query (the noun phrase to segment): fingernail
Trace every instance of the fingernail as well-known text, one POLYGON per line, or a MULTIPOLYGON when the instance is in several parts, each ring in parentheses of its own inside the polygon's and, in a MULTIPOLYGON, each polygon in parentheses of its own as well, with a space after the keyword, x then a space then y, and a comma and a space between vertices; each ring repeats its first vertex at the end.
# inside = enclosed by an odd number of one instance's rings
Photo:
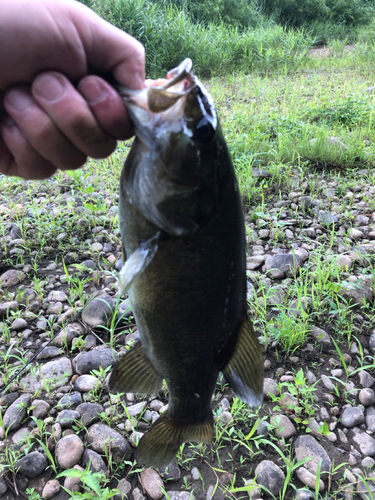
POLYGON ((65 86, 63 80, 59 76, 55 76, 50 74, 44 74, 37 77, 33 85, 33 93, 39 98, 44 100, 48 102, 52 102, 56 101, 61 98, 65 90, 65 86))
POLYGON ((15 89, 9 91, 5 96, 5 102, 6 106, 17 112, 21 112, 25 110, 33 104, 33 99, 31 95, 28 91, 19 89, 15 89))
POLYGON ((103 101, 107 95, 107 91, 104 85, 102 85, 100 81, 87 78, 80 83, 78 87, 81 93, 88 103, 92 105, 97 103, 103 101))

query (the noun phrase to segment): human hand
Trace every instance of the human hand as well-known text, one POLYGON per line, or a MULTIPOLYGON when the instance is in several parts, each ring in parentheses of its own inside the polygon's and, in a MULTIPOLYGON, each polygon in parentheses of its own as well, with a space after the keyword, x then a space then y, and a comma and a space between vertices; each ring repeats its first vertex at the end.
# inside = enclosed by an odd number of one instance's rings
POLYGON ((132 128, 121 97, 100 75, 111 74, 120 83, 132 89, 141 89, 144 85, 144 50, 141 44, 131 37, 107 23, 85 6, 71 0, 1 0, 0 8, 0 173, 18 176, 28 179, 41 179, 49 177, 59 169, 75 169, 83 165, 87 157, 104 158, 115 149, 117 139, 123 140, 132 136, 132 128))

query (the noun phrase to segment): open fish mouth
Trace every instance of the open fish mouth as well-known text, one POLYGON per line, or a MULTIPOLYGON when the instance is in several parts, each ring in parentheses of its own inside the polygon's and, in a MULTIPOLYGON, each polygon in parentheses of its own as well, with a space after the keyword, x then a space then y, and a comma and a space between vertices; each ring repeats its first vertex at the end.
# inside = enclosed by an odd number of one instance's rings
MULTIPOLYGON (((167 77, 161 85, 152 85, 137 91, 129 89, 119 84, 115 85, 117 90, 124 100, 130 112, 133 121, 137 122, 137 116, 134 116, 134 107, 157 114, 161 114, 164 121, 173 121, 181 114, 186 98, 192 90, 196 87, 197 81, 195 76, 192 71, 192 63, 191 59, 187 58, 177 67, 168 72, 167 77)), ((140 115, 139 110, 137 115, 140 115)))

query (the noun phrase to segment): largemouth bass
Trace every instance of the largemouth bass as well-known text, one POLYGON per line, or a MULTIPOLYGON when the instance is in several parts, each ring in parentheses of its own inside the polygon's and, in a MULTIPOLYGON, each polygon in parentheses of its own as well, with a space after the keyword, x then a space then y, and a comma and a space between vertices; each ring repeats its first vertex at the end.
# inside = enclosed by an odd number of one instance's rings
POLYGON ((213 418, 211 402, 218 375, 222 372, 236 395, 254 408, 262 402, 263 364, 261 350, 247 314, 246 282, 245 228, 239 190, 228 150, 223 137, 212 98, 192 71, 192 61, 188 59, 168 74, 166 83, 136 91, 119 88, 134 125, 136 137, 123 169, 121 178, 119 215, 125 265, 120 273, 120 287, 127 289, 141 340, 115 365, 109 381, 110 389, 121 392, 154 393, 161 389, 164 378, 168 386, 169 398, 168 409, 142 438, 137 449, 137 462, 158 467, 169 463, 186 440, 210 443, 213 436, 213 418))

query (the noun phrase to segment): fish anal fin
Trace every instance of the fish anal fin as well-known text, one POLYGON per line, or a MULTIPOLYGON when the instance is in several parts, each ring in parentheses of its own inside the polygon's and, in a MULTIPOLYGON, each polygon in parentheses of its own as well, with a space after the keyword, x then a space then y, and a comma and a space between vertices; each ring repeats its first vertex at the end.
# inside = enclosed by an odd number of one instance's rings
POLYGON ((132 349, 121 358, 115 366, 109 380, 109 387, 111 391, 154 394, 160 390, 162 386, 162 378, 156 372, 146 355, 143 348, 142 344, 139 340, 132 349))
POLYGON ((227 381, 237 396, 242 400, 254 408, 261 405, 263 398, 263 358, 261 349, 250 319, 246 316, 243 321, 240 330, 232 355, 224 369, 222 371, 227 381))
POLYGON ((203 442, 208 444, 211 443, 213 436, 213 419, 212 415, 204 422, 198 424, 186 425, 175 422, 170 417, 167 410, 154 424, 148 432, 144 435, 140 441, 136 452, 137 462, 146 466, 160 467, 169 464, 178 452, 180 447, 184 442, 191 441, 203 442))

